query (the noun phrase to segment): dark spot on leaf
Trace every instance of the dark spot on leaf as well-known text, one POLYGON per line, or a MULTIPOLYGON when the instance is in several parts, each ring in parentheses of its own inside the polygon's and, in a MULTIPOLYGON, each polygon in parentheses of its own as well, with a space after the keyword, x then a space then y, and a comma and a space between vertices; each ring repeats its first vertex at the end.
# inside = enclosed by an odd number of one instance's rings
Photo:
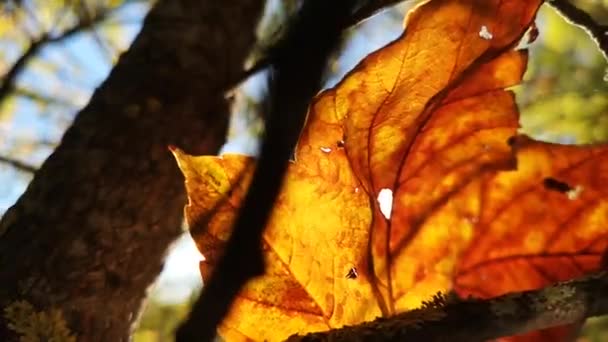
POLYGON ((550 177, 543 179, 543 184, 546 189, 559 192, 562 193, 566 193, 572 190, 573 190, 571 186, 566 183, 550 177))
POLYGON ((355 267, 352 267, 346 275, 346 278, 349 279, 356 279, 358 277, 358 273, 355 267))
POLYGON ((508 138, 507 143, 509 146, 513 147, 516 142, 516 136, 512 136, 508 138))

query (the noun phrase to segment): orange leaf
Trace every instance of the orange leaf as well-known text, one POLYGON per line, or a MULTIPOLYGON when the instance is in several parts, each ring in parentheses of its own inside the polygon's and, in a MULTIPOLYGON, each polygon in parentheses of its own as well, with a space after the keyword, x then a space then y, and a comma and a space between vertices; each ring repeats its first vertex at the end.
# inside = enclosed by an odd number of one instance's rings
POLYGON ((608 146, 586 147, 568 146, 536 142, 522 136, 514 142, 518 158, 518 170, 514 172, 503 172, 486 176, 480 183, 479 195, 482 208, 473 243, 460 260, 454 286, 461 294, 485 297, 491 297, 514 291, 522 291, 541 287, 549 283, 567 280, 596 270, 600 266, 602 255, 608 247, 608 187, 608 146))
MULTIPOLYGON (((534 142, 523 137, 507 142, 516 133, 518 116, 512 93, 504 89, 520 82, 527 60, 526 52, 513 49, 533 19, 541 1, 523 0, 434 0, 417 7, 407 18, 407 31, 394 42, 367 57, 341 83, 314 99, 285 183, 263 237, 263 250, 267 269, 265 275, 250 282, 239 295, 219 331, 228 340, 281 340, 292 334, 322 330, 353 324, 417 307, 438 291, 454 289, 459 293, 489 296, 536 287, 598 269, 601 252, 607 248, 608 216, 605 191, 602 187, 608 166, 603 147, 570 147, 534 142), (391 209, 377 199, 388 195, 391 209)), ((231 225, 249 182, 254 159, 232 155, 221 157, 191 157, 178 150, 173 151, 185 176, 189 199, 186 216, 197 245, 206 258, 200 265, 204 279, 212 270, 230 234, 231 225)))
POLYGON ((509 167, 512 156, 506 140, 516 132, 518 117, 512 95, 502 89, 520 82, 526 63, 526 52, 511 50, 530 24, 539 5, 538 1, 440 1, 429 1, 409 15, 406 34, 399 39, 366 59, 334 90, 325 96, 335 93, 335 111, 346 118, 343 124, 348 156, 354 171, 373 201, 373 227, 370 232, 370 276, 384 314, 412 308, 439 289, 447 289, 451 281, 451 268, 462 246, 470 238, 472 226, 466 223, 456 229, 459 217, 430 217, 447 198, 477 175, 488 170, 509 167), (393 215, 390 220, 385 218, 375 200, 383 188, 393 192, 393 215), (482 31, 492 34, 492 39, 483 39, 482 31))
MULTIPOLYGON (((575 278, 602 268, 602 257, 608 249, 608 190, 605 185, 608 180, 608 146, 584 147, 567 146, 535 142, 523 136, 513 142, 518 158, 517 172, 502 172, 480 178, 477 196, 480 204, 480 216, 472 243, 460 259, 455 275, 454 288, 460 295, 488 298, 515 291, 521 291, 540 288, 549 284, 575 278)), ((546 330, 530 334, 526 337, 508 339, 512 341, 555 341, 560 336, 568 336, 571 332, 563 328, 546 330)))

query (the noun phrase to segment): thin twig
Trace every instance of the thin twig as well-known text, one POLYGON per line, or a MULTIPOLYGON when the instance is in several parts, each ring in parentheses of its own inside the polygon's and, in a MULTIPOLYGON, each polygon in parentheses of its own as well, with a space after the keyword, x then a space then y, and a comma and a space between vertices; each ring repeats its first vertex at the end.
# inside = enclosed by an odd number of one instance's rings
POLYGON ((3 101, 11 91, 14 85, 14 83, 17 77, 25 67, 29 60, 36 55, 42 46, 47 43, 48 37, 44 35, 40 40, 34 41, 30 44, 29 48, 25 51, 13 65, 9 71, 5 74, 0 85, 0 103, 4 102, 3 101))
POLYGON ((567 0, 552 0, 547 2, 569 22, 584 29, 587 33, 595 42, 606 60, 608 61, 608 26, 597 23, 590 14, 572 4, 567 0))
MULTIPOLYGON (((413 0, 375 0, 364 3, 364 5, 355 11, 343 25, 341 29, 347 29, 356 25, 391 6, 395 5, 402 2, 407 2, 413 0)), ((253 66, 246 70, 229 83, 226 89, 231 90, 239 85, 253 75, 264 69, 268 68, 272 61, 269 56, 266 56, 255 62, 253 66)))
POLYGON ((248 191, 222 258, 219 262, 186 321, 179 329, 176 336, 177 342, 210 341, 214 338, 218 324, 222 321, 236 296, 248 281, 264 272, 261 237, 282 184, 283 177, 305 119, 309 101, 319 89, 328 58, 340 41, 342 30, 357 0, 307 0, 290 26, 283 40, 269 51, 273 67, 269 86, 270 92, 268 99, 269 113, 259 160, 248 191))
POLYGON ((68 29, 58 36, 51 36, 48 34, 44 34, 36 40, 34 40, 21 56, 16 61, 8 71, 4 75, 0 84, 0 103, 2 103, 11 92, 13 90, 16 79, 32 58, 36 56, 42 48, 48 44, 53 43, 60 42, 71 37, 80 32, 86 30, 105 19, 109 13, 105 12, 89 20, 80 22, 74 26, 68 29))
MULTIPOLYGON (((111 64, 114 57, 114 53, 111 48, 99 33, 96 27, 91 27, 91 33, 93 38, 97 44, 101 53, 108 59, 108 63, 111 64)), ((86 21, 90 21, 95 17, 92 13, 87 2, 83 0, 82 7, 85 18, 86 21)))
POLYGON ((70 101, 66 99, 62 99, 58 97, 39 93, 30 89, 19 87, 14 87, 12 91, 15 95, 30 99, 31 100, 36 102, 40 102, 46 105, 51 105, 60 106, 70 110, 77 109, 79 105, 70 101))
POLYGON ((38 168, 15 159, 9 157, 3 156, 0 155, 0 163, 8 164, 9 165, 21 171, 27 172, 28 173, 32 173, 32 174, 36 172, 38 168))
POLYGON ((354 26, 379 13, 390 7, 402 2, 408 2, 413 0, 375 0, 366 3, 360 8, 351 16, 350 20, 347 25, 349 27, 354 26))
POLYGON ((314 333, 302 336, 295 335, 289 338, 289 342, 354 341, 436 341, 469 342, 493 340, 501 337, 516 335, 557 326, 582 322, 585 318, 608 314, 608 273, 602 272, 576 280, 561 283, 538 290, 509 294, 486 300, 451 300, 443 296, 435 296, 434 300, 422 308, 387 318, 381 318, 374 321, 324 332, 314 333))

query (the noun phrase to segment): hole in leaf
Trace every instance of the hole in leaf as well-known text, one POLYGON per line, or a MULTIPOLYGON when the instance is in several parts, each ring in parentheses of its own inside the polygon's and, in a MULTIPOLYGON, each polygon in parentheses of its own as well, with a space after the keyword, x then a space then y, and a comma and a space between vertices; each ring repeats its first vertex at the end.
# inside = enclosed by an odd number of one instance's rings
POLYGON ((479 37, 486 40, 491 40, 493 37, 493 35, 485 25, 482 25, 479 32, 479 37))
POLYGON ((569 200, 574 200, 578 199, 580 195, 584 189, 585 188, 579 185, 578 185, 573 188, 574 189, 569 190, 566 194, 569 200))
POLYGON ((381 189, 378 195, 377 200, 379 204, 381 212, 386 219, 390 219, 392 211, 393 197, 393 191, 387 188, 382 188, 384 189, 381 189))

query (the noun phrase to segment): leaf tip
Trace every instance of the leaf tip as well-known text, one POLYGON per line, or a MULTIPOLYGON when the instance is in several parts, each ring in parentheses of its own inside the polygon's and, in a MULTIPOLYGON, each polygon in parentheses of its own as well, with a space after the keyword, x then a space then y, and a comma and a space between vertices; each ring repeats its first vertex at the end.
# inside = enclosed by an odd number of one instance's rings
POLYGON ((184 157, 186 154, 185 152, 176 146, 171 144, 167 146, 167 148, 169 151, 174 157, 178 163, 179 165, 180 160, 184 159, 184 157))
POLYGON ((168 145, 167 147, 168 149, 172 154, 176 161, 179 168, 182 172, 186 177, 190 168, 189 161, 189 159, 192 157, 186 153, 175 145, 168 145))

